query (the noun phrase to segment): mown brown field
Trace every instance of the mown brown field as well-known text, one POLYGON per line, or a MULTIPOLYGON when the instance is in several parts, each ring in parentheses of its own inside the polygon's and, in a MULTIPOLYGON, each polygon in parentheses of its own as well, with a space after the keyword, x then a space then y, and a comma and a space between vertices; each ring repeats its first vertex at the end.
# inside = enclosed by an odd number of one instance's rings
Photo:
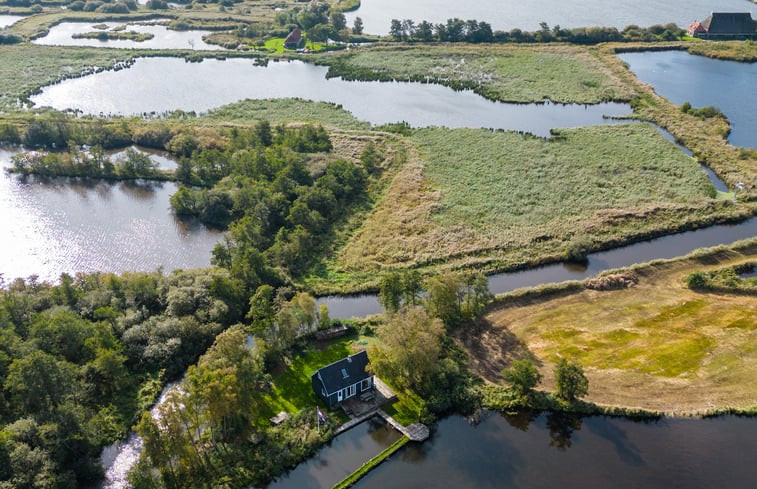
POLYGON ((505 298, 498 302, 477 326, 463 332, 459 338, 469 353, 472 370, 489 382, 504 383, 500 373, 513 359, 532 358, 544 376, 541 388, 552 391, 554 384, 552 369, 561 356, 577 362, 584 367, 590 382, 587 400, 601 405, 643 409, 675 414, 693 414, 731 407, 742 409, 757 405, 757 299, 754 295, 702 293, 691 290, 685 286, 685 276, 696 270, 711 270, 731 266, 754 259, 757 254, 757 240, 753 239, 735 249, 727 249, 631 268, 631 272, 638 280, 638 284, 627 289, 609 291, 583 290, 558 297, 529 299, 505 298))

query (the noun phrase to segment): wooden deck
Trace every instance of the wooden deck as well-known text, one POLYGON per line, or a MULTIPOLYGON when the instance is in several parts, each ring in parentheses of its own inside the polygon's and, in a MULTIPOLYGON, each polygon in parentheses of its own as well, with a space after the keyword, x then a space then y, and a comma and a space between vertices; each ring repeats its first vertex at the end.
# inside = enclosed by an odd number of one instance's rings
POLYGON ((382 409, 378 409, 376 414, 380 416, 396 429, 413 441, 420 442, 424 441, 429 438, 430 433, 429 428, 425 425, 421 423, 414 423, 407 427, 404 426, 386 413, 382 409))

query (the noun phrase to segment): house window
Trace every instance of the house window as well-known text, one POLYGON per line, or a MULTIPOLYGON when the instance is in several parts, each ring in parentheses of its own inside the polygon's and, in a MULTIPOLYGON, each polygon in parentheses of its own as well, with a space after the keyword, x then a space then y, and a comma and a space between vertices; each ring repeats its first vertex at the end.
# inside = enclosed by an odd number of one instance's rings
POLYGON ((364 379, 361 383, 361 391, 363 391, 368 390, 371 386, 370 378, 366 379, 364 379))
POLYGON ((349 375, 346 370, 347 369, 342 368, 341 371, 344 379, 346 379, 350 376, 349 375))

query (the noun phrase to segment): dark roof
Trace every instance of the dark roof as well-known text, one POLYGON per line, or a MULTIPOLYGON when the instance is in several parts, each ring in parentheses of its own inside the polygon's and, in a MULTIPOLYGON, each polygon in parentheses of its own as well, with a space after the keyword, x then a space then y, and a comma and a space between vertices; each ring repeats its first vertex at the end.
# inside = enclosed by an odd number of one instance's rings
POLYGON ((287 36, 284 42, 285 45, 291 45, 298 44, 302 41, 302 36, 301 31, 299 27, 295 27, 293 31, 287 36))
POLYGON ((323 367, 311 376, 318 377, 320 373, 320 378, 329 395, 339 390, 371 376, 366 370, 369 360, 366 352, 362 351, 323 367))
POLYGON ((755 31, 755 25, 749 12, 745 13, 714 12, 701 23, 706 30, 708 34, 753 34, 755 31))

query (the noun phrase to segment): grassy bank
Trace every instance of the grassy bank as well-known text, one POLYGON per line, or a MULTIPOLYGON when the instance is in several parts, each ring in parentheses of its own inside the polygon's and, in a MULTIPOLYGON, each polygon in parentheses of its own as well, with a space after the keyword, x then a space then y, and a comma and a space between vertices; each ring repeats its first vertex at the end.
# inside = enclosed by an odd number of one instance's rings
POLYGON ((708 271, 752 261, 757 254, 757 242, 753 239, 735 246, 694 253, 681 259, 658 261, 602 275, 632 274, 638 282, 635 286, 614 290, 590 290, 588 280, 580 290, 572 287, 563 294, 533 294, 527 297, 520 293, 501 297, 477 327, 461 333, 461 340, 470 354, 471 368, 479 375, 492 383, 502 383, 500 373, 513 359, 532 358, 544 376, 542 387, 548 390, 553 385, 552 368, 560 357, 570 358, 582 364, 590 381, 588 402, 604 406, 676 414, 712 413, 725 409, 752 409, 757 393, 757 300, 754 296, 693 291, 686 286, 685 277, 695 271, 708 271))
POLYGON ((385 45, 319 58, 317 62, 330 65, 330 75, 352 80, 401 80, 439 83, 457 89, 470 89, 492 100, 521 103, 550 101, 564 103, 595 103, 612 100, 629 100, 632 94, 615 76, 589 55, 585 48, 565 45, 546 46, 416 45, 385 45))
POLYGON ((354 472, 340 482, 334 485, 332 489, 345 489, 353 485, 370 471, 381 463, 405 445, 410 440, 405 436, 403 436, 377 455, 366 462, 354 472))
POLYGON ((350 278, 364 286, 375 283, 380 274, 391 268, 408 267, 435 270, 467 266, 487 270, 504 269, 562 259, 564 251, 578 244, 598 249, 668 232, 710 224, 722 219, 751 215, 751 209, 713 198, 715 191, 698 165, 649 126, 634 124, 562 130, 559 137, 548 140, 506 132, 493 132, 485 130, 436 128, 416 130, 411 139, 415 147, 379 203, 322 276, 327 280, 340 281, 340 287, 349 287, 350 278))

